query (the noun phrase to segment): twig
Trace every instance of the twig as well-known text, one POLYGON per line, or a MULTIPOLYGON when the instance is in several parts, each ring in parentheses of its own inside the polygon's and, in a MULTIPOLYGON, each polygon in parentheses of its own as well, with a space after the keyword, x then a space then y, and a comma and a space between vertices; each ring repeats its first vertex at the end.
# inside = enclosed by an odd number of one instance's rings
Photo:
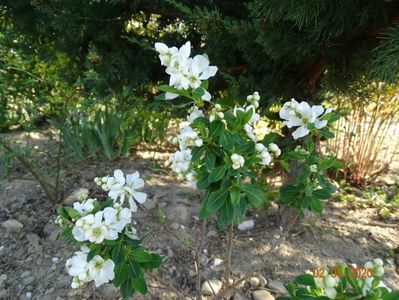
POLYGON ((196 257, 195 256, 196 266, 196 284, 197 296, 197 300, 201 300, 202 299, 201 290, 201 268, 202 270, 201 263, 201 256, 203 244, 205 240, 206 220, 204 220, 203 222, 202 220, 201 232, 198 244, 196 248, 197 250, 195 251, 196 257))
POLYGON ((227 261, 225 271, 225 279, 228 280, 231 274, 231 260, 233 244, 234 225, 232 222, 230 225, 229 223, 228 230, 227 246, 226 253, 227 261))

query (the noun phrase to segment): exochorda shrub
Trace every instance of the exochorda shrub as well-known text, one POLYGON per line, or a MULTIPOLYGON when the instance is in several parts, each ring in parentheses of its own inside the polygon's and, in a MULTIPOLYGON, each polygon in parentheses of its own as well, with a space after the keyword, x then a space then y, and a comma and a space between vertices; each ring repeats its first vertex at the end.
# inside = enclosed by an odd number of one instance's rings
POLYGON ((300 214, 304 208, 321 214, 323 208, 321 200, 329 199, 335 188, 322 174, 325 169, 340 166, 333 157, 322 158, 315 152, 314 137, 330 138, 333 134, 325 129, 329 121, 334 121, 340 118, 329 109, 325 110, 321 105, 310 106, 307 102, 298 102, 294 99, 285 103, 279 113, 285 126, 296 129, 291 133, 294 139, 303 139, 304 148, 289 149, 282 153, 279 147, 274 143, 275 133, 259 135, 256 129, 260 116, 258 111, 260 95, 256 92, 248 96, 244 106, 240 106, 234 101, 227 99, 212 100, 212 95, 207 91, 209 79, 217 73, 217 66, 210 66, 207 55, 197 55, 190 58, 190 41, 179 48, 168 46, 162 43, 155 44, 162 65, 166 67, 166 73, 170 75, 169 85, 160 85, 159 90, 166 92, 160 96, 166 100, 170 100, 180 96, 187 98, 192 106, 188 111, 187 120, 189 124, 181 128, 180 133, 170 139, 180 147, 171 157, 173 171, 177 173, 179 179, 187 181, 190 186, 205 191, 200 200, 201 208, 199 215, 200 219, 206 219, 217 213, 219 228, 229 227, 227 254, 226 276, 230 275, 230 260, 232 241, 233 225, 243 219, 249 206, 257 208, 264 202, 267 183, 258 181, 258 174, 269 171, 273 168, 273 161, 279 160, 284 161, 297 160, 303 170, 296 182, 281 188, 280 204, 293 206, 300 214))

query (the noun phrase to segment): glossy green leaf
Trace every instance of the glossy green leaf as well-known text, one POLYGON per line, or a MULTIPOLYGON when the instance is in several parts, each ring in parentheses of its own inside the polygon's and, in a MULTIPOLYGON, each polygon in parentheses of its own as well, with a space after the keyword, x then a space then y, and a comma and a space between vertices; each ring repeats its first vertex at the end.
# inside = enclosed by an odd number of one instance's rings
POLYGON ((228 189, 224 189, 222 190, 218 190, 216 191, 211 193, 208 199, 207 204, 207 210, 212 213, 218 211, 223 205, 226 202, 228 189))
POLYGON ((225 165, 224 165, 217 167, 213 169, 210 173, 208 180, 208 181, 212 183, 212 182, 216 182, 221 180, 224 176, 226 172, 227 168, 225 165))
POLYGON ((132 279, 132 284, 133 288, 139 292, 140 293, 144 295, 148 292, 146 291, 148 291, 146 282, 143 276, 141 276, 135 279, 132 279))
POLYGON ((152 254, 147 253, 145 250, 141 249, 136 249, 132 251, 132 257, 133 257, 135 261, 140 262, 149 262, 153 259, 151 255, 152 254))
POLYGON ((265 200, 265 196, 264 192, 255 186, 250 184, 243 184, 242 187, 246 194, 250 203, 255 207, 259 207, 263 202, 265 200))
POLYGON ((239 187, 231 187, 229 191, 230 195, 230 198, 233 205, 235 205, 239 203, 240 201, 240 191, 239 187))

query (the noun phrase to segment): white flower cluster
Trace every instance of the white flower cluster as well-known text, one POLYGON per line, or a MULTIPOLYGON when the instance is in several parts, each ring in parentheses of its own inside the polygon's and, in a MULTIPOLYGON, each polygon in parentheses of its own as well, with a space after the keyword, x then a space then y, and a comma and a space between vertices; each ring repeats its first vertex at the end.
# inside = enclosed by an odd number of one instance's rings
POLYGON ((220 104, 215 104, 210 113, 209 118, 210 122, 215 121, 213 120, 218 119, 222 120, 224 118, 224 114, 222 110, 222 108, 220 104))
MULTIPOLYGON (((377 258, 372 261, 365 262, 364 269, 368 269, 372 270, 371 274, 374 276, 366 278, 358 278, 356 279, 361 289, 362 293, 364 297, 368 295, 369 291, 372 289, 381 287, 386 288, 390 293, 391 289, 385 285, 385 283, 380 280, 378 285, 373 287, 372 284, 375 278, 376 277, 380 277, 384 274, 383 261, 377 258)), ((328 274, 323 278, 314 278, 317 287, 322 288, 326 296, 330 299, 335 299, 337 295, 337 291, 336 288, 340 281, 339 277, 328 274)), ((356 268, 356 265, 353 266, 356 268)))
POLYGON ((116 202, 118 202, 122 205, 125 199, 127 199, 129 203, 131 212, 136 212, 137 208, 136 201, 141 204, 145 202, 147 197, 145 193, 136 191, 144 187, 144 182, 137 171, 131 174, 126 175, 126 179, 123 172, 119 169, 114 171, 114 177, 109 176, 101 178, 95 178, 94 180, 97 185, 101 186, 104 191, 108 191, 108 196, 116 202))
MULTIPOLYGON (((137 205, 135 201, 142 203, 146 201, 147 194, 136 191, 144 186, 144 182, 140 177, 138 172, 124 176, 122 170, 115 170, 114 175, 101 178, 95 178, 94 180, 98 186, 101 186, 103 190, 108 192, 108 196, 113 200, 113 206, 106 207, 102 210, 96 212, 96 207, 100 207, 97 199, 87 198, 87 194, 79 196, 79 201, 74 203, 73 208, 81 215, 76 220, 72 229, 72 234, 75 240, 81 242, 88 242, 96 244, 100 244, 105 240, 116 240, 122 231, 131 238, 137 238, 136 231, 133 227, 128 226, 132 221, 132 212, 137 211, 137 205), (130 208, 122 206, 125 199, 128 199, 130 208)), ((94 280, 96 286, 108 282, 114 278, 114 263, 111 259, 104 260, 101 256, 97 255, 87 263, 87 256, 90 250, 86 247, 82 247, 80 251, 75 252, 75 255, 67 261, 66 266, 68 273, 73 277, 72 288, 77 288, 89 281, 94 280)), ((61 224, 62 218, 57 218, 57 222, 61 224)))
POLYGON ((203 140, 199 137, 199 133, 190 126, 189 125, 183 127, 177 137, 178 143, 179 143, 179 147, 181 150, 185 150, 195 146, 200 148, 203 144, 203 140))
POLYGON ((247 101, 251 104, 245 107, 235 107, 233 111, 234 116, 238 117, 237 116, 237 111, 240 111, 246 113, 250 111, 252 111, 252 115, 250 119, 247 124, 244 125, 244 129, 247 134, 247 135, 252 141, 256 142, 259 140, 258 136, 254 133, 254 129, 255 123, 259 121, 260 120, 260 116, 257 112, 256 114, 256 109, 259 105, 259 103, 258 102, 260 98, 258 92, 256 92, 252 95, 247 96, 247 101))
POLYGON ((235 153, 231 155, 232 167, 234 169, 238 169, 244 166, 245 161, 244 157, 238 154, 235 153))
POLYGON ((73 276, 71 287, 75 289, 81 286, 85 283, 89 282, 93 280, 97 287, 114 279, 114 262, 110 259, 104 260, 101 256, 97 255, 92 258, 89 263, 87 260, 87 256, 90 250, 86 247, 82 247, 80 251, 75 252, 73 257, 67 260, 66 265, 67 271, 70 276, 73 276))
POLYGON ((98 212, 95 214, 88 214, 83 216, 77 220, 73 228, 72 233, 75 239, 80 242, 87 241, 98 244, 102 243, 105 240, 115 240, 118 238, 118 234, 121 233, 125 226, 131 223, 131 211, 127 208, 121 208, 118 202, 112 207, 108 207, 103 210, 98 212))
POLYGON ((176 173, 178 176, 178 180, 187 180, 189 186, 193 188, 197 187, 196 186, 195 172, 191 167, 191 160, 192 156, 190 148, 185 150, 176 151, 171 157, 170 160, 172 163, 172 171, 176 173))
MULTIPOLYGON (((383 265, 383 260, 379 258, 376 258, 372 260, 374 261, 367 261, 364 266, 365 269, 371 269, 372 271, 373 276, 380 278, 385 272, 383 265)), ((366 296, 371 289, 373 289, 372 283, 373 284, 374 277, 369 277, 371 278, 367 278, 363 279, 362 293, 364 297, 365 296, 366 296)), ((388 287, 386 285, 381 279, 379 283, 376 287, 373 288, 381 288, 379 287, 386 288, 390 293, 391 291, 392 290, 388 287)))
MULTIPOLYGON (((191 44, 188 40, 183 46, 178 49, 175 47, 171 47, 159 42, 155 43, 155 48, 158 53, 162 65, 166 67, 166 73, 170 75, 169 85, 177 89, 182 90, 195 89, 201 86, 202 81, 206 80, 215 75, 217 71, 217 66, 210 66, 207 56, 203 55, 197 55, 192 58, 190 57, 191 51, 191 44)), ((203 100, 210 101, 211 96, 209 92, 205 91, 205 93, 202 97, 203 100)), ((174 99, 179 95, 172 93, 166 93, 166 99, 174 99)))
POLYGON ((281 152, 280 148, 275 144, 274 143, 270 143, 268 147, 268 148, 264 145, 258 142, 255 146, 255 150, 257 151, 257 155, 256 156, 261 160, 258 164, 265 165, 269 165, 271 163, 272 157, 269 152, 270 151, 276 157, 280 156, 281 152))
POLYGON ((323 288, 326 296, 331 299, 335 299, 337 295, 337 291, 335 288, 339 283, 340 280, 338 276, 334 277, 333 276, 329 274, 322 278, 314 278, 317 287, 323 288))
POLYGON ((316 129, 321 129, 327 125, 327 121, 322 119, 323 116, 331 112, 332 111, 331 107, 325 110, 322 105, 316 105, 310 106, 307 102, 303 101, 299 103, 294 99, 291 99, 291 101, 285 103, 280 110, 279 115, 281 119, 286 120, 282 123, 289 128, 298 127, 292 134, 294 139, 297 139, 306 136, 311 131, 307 128, 309 124, 313 124, 316 129))
POLYGON ((259 106, 260 95, 259 94, 256 90, 253 94, 254 95, 248 95, 247 97, 247 101, 256 108, 260 107, 259 106))

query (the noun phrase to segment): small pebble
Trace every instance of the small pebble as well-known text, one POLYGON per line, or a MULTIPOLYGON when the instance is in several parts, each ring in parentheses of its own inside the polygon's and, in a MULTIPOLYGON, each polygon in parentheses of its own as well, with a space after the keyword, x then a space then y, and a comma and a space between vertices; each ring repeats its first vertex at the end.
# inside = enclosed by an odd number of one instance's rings
POLYGON ((237 226, 240 231, 244 231, 253 229, 254 227, 254 221, 252 220, 247 220, 245 221, 244 221, 237 226))
POLYGON ((213 296, 211 295, 218 294, 222 287, 222 283, 220 280, 214 279, 213 279, 203 282, 201 289, 201 293, 204 295, 213 296))

